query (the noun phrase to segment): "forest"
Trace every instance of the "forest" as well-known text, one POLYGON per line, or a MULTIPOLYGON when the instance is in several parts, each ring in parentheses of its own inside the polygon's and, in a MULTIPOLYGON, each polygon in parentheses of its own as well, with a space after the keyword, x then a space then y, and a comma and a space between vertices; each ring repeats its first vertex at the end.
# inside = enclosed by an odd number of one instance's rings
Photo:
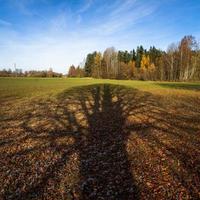
POLYGON ((74 65, 70 66, 68 73, 68 77, 88 77, 108 79, 127 79, 142 80, 146 80, 173 81, 196 81, 200 80, 200 53, 199 44, 195 37, 191 35, 183 37, 180 42, 170 44, 166 51, 159 49, 152 45, 149 49, 145 49, 142 45, 131 51, 120 51, 122 50, 117 51, 114 47, 110 47, 106 49, 103 53, 95 51, 87 55, 84 67, 81 68, 80 66, 76 67, 74 65))

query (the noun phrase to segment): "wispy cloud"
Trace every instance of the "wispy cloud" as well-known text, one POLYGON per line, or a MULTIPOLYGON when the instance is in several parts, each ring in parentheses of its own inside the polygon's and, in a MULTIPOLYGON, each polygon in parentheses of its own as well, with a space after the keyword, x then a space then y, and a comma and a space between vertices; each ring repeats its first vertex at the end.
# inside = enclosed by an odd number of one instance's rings
POLYGON ((86 12, 91 6, 94 0, 83 0, 85 1, 83 5, 77 12, 78 14, 86 12))
POLYGON ((11 26, 13 24, 8 21, 1 19, 0 20, 0 26, 11 26))
POLYGON ((89 33, 94 32, 94 34, 110 35, 120 31, 121 32, 127 29, 128 29, 139 22, 139 21, 155 12, 156 9, 158 5, 158 3, 146 2, 145 4, 140 1, 134 0, 125 0, 123 1, 119 0, 112 4, 109 4, 105 7, 104 5, 103 9, 100 8, 97 16, 94 16, 93 20, 90 21, 91 25, 88 31, 87 26, 86 28, 89 33), (99 17, 102 16, 104 17, 99 17))

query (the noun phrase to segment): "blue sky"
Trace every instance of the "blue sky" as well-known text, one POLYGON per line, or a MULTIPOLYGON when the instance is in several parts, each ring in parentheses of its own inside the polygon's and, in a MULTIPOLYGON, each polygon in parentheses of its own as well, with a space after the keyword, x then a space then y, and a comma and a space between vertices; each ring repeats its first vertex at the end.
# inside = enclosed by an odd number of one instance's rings
POLYGON ((170 43, 179 41, 185 35, 191 34, 200 40, 200 0, 105 0, 0 0, 0 68, 9 67, 13 69, 13 63, 24 70, 39 69, 47 69, 51 67, 56 71, 66 73, 69 65, 73 64, 78 65, 85 57, 89 52, 98 51, 102 51, 106 48, 112 46, 119 50, 130 50, 141 44, 147 48, 152 45, 165 50, 170 43))

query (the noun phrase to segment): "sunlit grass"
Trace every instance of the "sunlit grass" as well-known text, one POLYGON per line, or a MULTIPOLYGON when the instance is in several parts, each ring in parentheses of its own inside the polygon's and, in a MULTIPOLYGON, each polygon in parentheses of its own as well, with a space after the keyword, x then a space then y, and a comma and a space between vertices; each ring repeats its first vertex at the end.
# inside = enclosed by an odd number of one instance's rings
POLYGON ((37 97, 37 96, 41 97, 54 96, 63 91, 64 90, 69 89, 73 87, 90 85, 94 84, 107 83, 113 84, 122 85, 130 87, 144 91, 148 91, 155 94, 170 95, 189 95, 193 96, 199 95, 200 83, 177 83, 159 82, 145 81, 123 80, 109 80, 103 79, 81 78, 0 78, 0 100, 4 101, 5 100, 13 100, 16 98, 24 98, 37 97))

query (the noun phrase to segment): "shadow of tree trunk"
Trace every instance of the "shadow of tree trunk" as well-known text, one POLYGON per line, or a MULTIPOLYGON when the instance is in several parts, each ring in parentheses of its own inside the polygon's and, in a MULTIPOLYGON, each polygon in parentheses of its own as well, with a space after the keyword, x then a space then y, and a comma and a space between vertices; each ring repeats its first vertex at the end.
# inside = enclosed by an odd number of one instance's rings
POLYGON ((112 93, 109 85, 105 85, 102 87, 97 86, 93 91, 94 102, 93 109, 93 113, 88 115, 86 108, 85 102, 83 98, 80 99, 81 103, 88 121, 89 130, 85 144, 81 148, 79 152, 80 160, 80 174, 81 178, 80 185, 82 193, 81 195, 81 199, 138 199, 138 189, 134 183, 126 150, 126 139, 127 135, 123 128, 125 121, 122 111, 121 103, 119 99, 115 102, 112 101, 112 93))

